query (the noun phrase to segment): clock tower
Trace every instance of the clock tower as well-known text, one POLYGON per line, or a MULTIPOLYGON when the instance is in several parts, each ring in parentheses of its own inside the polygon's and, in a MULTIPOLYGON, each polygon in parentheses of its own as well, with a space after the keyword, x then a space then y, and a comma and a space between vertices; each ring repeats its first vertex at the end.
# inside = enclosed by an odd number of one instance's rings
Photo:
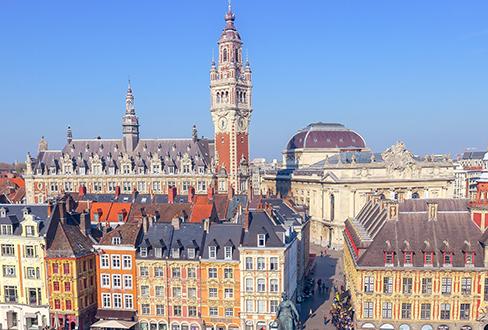
POLYGON ((218 42, 218 64, 213 59, 210 74, 211 111, 214 128, 216 166, 217 172, 221 173, 225 172, 228 178, 229 189, 233 188, 239 193, 244 193, 248 188, 248 171, 249 151, 248 130, 252 109, 252 91, 251 70, 249 61, 243 62, 242 43, 240 36, 234 24, 235 18, 230 5, 225 16, 226 25, 218 42))

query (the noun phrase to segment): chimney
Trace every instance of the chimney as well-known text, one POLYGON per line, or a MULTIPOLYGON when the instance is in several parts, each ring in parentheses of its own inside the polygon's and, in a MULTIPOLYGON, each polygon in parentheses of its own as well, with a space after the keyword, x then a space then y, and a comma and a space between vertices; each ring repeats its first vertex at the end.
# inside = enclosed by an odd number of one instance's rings
POLYGON ((249 206, 247 206, 243 214, 243 228, 245 232, 248 232, 250 224, 251 219, 251 215, 249 211, 249 206))
POLYGON ((90 234, 91 224, 89 214, 85 211, 83 211, 80 215, 80 224, 81 228, 80 228, 83 234, 83 235, 87 236, 90 234))
POLYGON ((437 221, 438 213, 438 203, 436 202, 427 202, 428 210, 428 220, 431 221, 437 221))
POLYGON ((181 221, 180 217, 176 216, 172 219, 172 225, 175 230, 179 230, 180 228, 181 221))
POLYGON ((174 204, 177 193, 177 188, 173 186, 168 188, 168 203, 173 204, 174 204))
POLYGON ((234 196, 235 192, 234 188, 232 185, 228 190, 228 200, 232 200, 234 196))
POLYGON ((214 196, 214 188, 213 186, 209 186, 207 190, 207 195, 209 200, 213 200, 214 196))
POLYGON ((147 216, 145 216, 142 218, 143 232, 145 234, 146 234, 148 230, 149 226, 149 220, 147 216))
POLYGON ((188 190, 188 203, 193 203, 194 201, 195 192, 195 188, 192 186, 190 186, 188 190))
POLYGON ((51 217, 53 209, 53 204, 51 200, 48 201, 47 210, 47 216, 48 218, 51 217))
POLYGON ((66 216, 67 218, 66 211, 66 204, 64 200, 59 200, 57 204, 58 208, 59 219, 62 223, 66 224, 66 216))
POLYGON ((86 186, 82 185, 80 185, 79 188, 79 197, 82 197, 86 195, 86 186))
POLYGON ((393 202, 388 203, 387 208, 387 219, 390 220, 398 220, 398 211, 399 205, 398 207, 398 202, 395 201, 393 202))
POLYGON ((115 188, 115 198, 117 199, 120 195, 120 186, 117 185, 115 188))

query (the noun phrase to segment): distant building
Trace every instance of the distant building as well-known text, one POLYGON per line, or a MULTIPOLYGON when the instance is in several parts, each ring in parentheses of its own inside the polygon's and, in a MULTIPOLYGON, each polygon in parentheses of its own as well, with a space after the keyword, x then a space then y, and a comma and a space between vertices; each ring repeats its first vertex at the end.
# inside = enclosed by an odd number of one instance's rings
MULTIPOLYGON (((263 176, 262 192, 292 197, 297 203, 308 206, 311 219, 311 241, 317 244, 340 249, 343 242, 342 233, 346 219, 357 215, 366 202, 369 194, 376 193, 388 199, 444 198, 453 197, 454 168, 451 159, 446 155, 428 155, 424 157, 415 156, 400 141, 381 153, 368 151, 347 151, 332 149, 334 153, 311 165, 270 171, 263 176)), ((315 144, 328 146, 329 141, 343 141, 341 147, 350 147, 353 139, 357 143, 355 148, 363 149, 364 140, 360 139, 351 131, 321 130, 317 132, 312 129, 307 136, 304 132, 292 138, 293 144, 306 141, 316 138, 315 144)), ((314 152, 314 157, 318 155, 314 152)))
POLYGON ((357 327, 363 329, 431 329, 481 329, 486 322, 486 310, 488 298, 487 255, 487 236, 471 218, 468 201, 459 199, 422 199, 398 201, 382 200, 376 195, 362 209, 356 217, 347 220, 345 225, 344 272, 348 288, 351 292, 357 327))
POLYGON ((456 162, 455 167, 454 198, 466 198, 471 199, 475 198, 477 190, 477 182, 484 173, 488 173, 488 152, 464 152, 461 157, 460 156, 456 162))

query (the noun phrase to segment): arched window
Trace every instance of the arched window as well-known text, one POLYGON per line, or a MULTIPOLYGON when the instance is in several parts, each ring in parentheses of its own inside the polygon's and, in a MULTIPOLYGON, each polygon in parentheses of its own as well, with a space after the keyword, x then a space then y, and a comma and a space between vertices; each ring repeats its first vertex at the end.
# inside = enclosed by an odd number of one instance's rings
POLYGON ((226 62, 228 58, 228 53, 227 48, 224 48, 223 53, 223 61, 226 62))
POLYGON ((245 93, 244 91, 243 96, 243 102, 246 103, 247 103, 246 91, 245 93))
POLYGON ((229 93, 227 90, 225 93, 225 102, 228 103, 229 101, 229 93))
POLYGON ((220 103, 221 101, 221 96, 220 92, 217 92, 216 97, 217 103, 220 103))
POLYGON ((235 55, 235 61, 238 62, 239 62, 239 52, 240 51, 236 50, 235 55))
POLYGON ((412 192, 412 199, 419 199, 420 197, 419 193, 418 192, 414 192, 413 194, 412 192))

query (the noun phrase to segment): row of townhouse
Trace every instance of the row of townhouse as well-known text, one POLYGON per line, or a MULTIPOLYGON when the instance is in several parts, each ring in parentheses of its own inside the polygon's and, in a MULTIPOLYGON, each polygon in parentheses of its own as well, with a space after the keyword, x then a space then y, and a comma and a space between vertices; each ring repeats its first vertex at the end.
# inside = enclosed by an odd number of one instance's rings
POLYGON ((97 322, 91 327, 100 329, 123 328, 150 330, 245 329, 272 329, 283 291, 292 297, 296 296, 298 283, 303 278, 305 266, 299 263, 306 262, 308 254, 308 220, 303 214, 287 212, 293 209, 280 199, 263 200, 257 207, 242 211, 235 222, 185 222, 178 216, 170 222, 158 222, 153 218, 144 217, 140 222, 129 222, 106 233, 95 247, 98 253, 97 262, 98 302, 97 322))
POLYGON ((39 329, 48 327, 60 329, 88 329, 93 322, 96 310, 96 260, 93 245, 95 241, 91 236, 89 219, 87 215, 67 212, 64 199, 55 205, 0 205, 0 287, 0 328, 13 329, 39 329))

